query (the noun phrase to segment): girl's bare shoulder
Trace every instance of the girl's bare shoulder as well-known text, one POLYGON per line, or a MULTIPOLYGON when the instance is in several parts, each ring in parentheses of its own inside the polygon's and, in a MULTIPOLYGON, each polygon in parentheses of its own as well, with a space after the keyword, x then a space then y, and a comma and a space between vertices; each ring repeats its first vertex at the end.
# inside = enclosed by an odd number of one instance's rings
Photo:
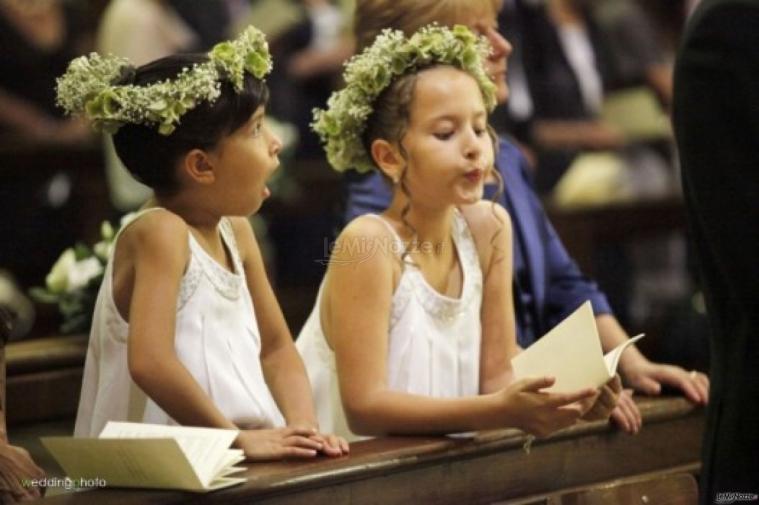
POLYGON ((391 229, 393 225, 385 219, 378 216, 364 215, 354 219, 345 227, 336 240, 333 254, 350 256, 361 255, 371 251, 388 251, 392 250, 396 240, 396 236, 391 229))
POLYGON ((158 209, 146 213, 126 225, 120 234, 118 246, 134 251, 142 251, 150 253, 161 254, 171 251, 188 251, 187 240, 189 232, 189 226, 180 216, 164 209, 158 209))
POLYGON ((476 242, 482 239, 489 240, 496 232, 505 232, 511 235, 511 220, 509 215, 505 208, 499 204, 486 200, 482 200, 477 203, 460 207, 460 211, 466 221, 476 242))

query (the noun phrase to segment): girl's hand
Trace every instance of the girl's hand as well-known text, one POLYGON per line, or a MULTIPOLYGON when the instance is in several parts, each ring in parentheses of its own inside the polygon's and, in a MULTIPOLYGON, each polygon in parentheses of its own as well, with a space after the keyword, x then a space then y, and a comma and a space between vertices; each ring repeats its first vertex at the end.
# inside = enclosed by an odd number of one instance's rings
POLYGON ((350 451, 348 442, 342 437, 332 434, 316 433, 310 436, 311 440, 319 442, 322 446, 321 452, 327 456, 334 457, 338 457, 343 455, 347 455, 350 451))
POLYGON ((303 421, 301 422, 289 422, 287 427, 298 430, 307 430, 309 433, 309 438, 317 442, 322 445, 321 451, 325 456, 336 457, 349 453, 349 447, 348 443, 344 438, 331 434, 320 433, 312 422, 303 421))
POLYGON ((243 450, 247 461, 261 461, 291 458, 312 458, 316 456, 317 452, 324 449, 323 442, 313 439, 314 429, 309 429, 285 427, 286 428, 262 429, 242 430, 236 440, 236 445, 243 450))
POLYGON ((619 375, 616 375, 599 389, 599 393, 596 399, 582 416, 583 420, 591 421, 608 419, 617 405, 619 401, 622 390, 621 379, 619 375))
POLYGON ((592 397, 597 394, 595 389, 590 388, 570 393, 555 393, 541 392, 540 390, 554 385, 555 379, 550 377, 521 379, 496 394, 501 404, 501 412, 512 420, 511 424, 537 437, 545 437, 558 430, 573 425, 584 412, 578 402, 592 397))

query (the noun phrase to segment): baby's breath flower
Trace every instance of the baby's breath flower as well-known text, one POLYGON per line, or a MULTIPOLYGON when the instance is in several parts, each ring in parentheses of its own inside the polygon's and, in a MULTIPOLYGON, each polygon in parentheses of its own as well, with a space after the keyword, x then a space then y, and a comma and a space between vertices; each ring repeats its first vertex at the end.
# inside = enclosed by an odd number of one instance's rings
POLYGON ((409 38, 404 37, 403 32, 386 29, 376 38, 374 43, 347 63, 344 73, 345 88, 332 94, 325 110, 315 109, 311 127, 321 138, 329 162, 336 171, 354 169, 360 172, 366 172, 374 169, 374 164, 363 145, 362 138, 375 101, 379 95, 399 77, 430 65, 438 64, 451 65, 468 73, 477 81, 487 108, 492 111, 496 104, 494 84, 486 74, 483 64, 491 49, 485 38, 478 37, 465 26, 457 25, 452 28, 441 27, 434 24, 423 28, 409 38))
POLYGON ((201 102, 213 103, 221 94, 220 81, 227 78, 238 92, 242 89, 245 71, 260 79, 271 71, 272 65, 267 43, 262 32, 251 26, 244 31, 236 40, 219 43, 208 53, 209 61, 186 68, 174 79, 143 86, 115 84, 130 65, 128 60, 110 55, 105 57, 95 53, 77 58, 70 63, 66 73, 57 80, 57 103, 69 114, 82 115, 89 119, 95 129, 113 134, 123 125, 127 123, 157 126, 159 133, 169 135, 175 130, 183 115, 201 102))

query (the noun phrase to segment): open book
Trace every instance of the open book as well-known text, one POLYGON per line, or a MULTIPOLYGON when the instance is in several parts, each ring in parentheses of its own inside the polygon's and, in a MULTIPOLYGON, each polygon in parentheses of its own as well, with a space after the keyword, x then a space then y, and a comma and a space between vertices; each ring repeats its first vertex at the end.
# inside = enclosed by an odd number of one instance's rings
POLYGON ((555 392, 568 392, 590 387, 599 387, 609 381, 615 374, 622 352, 645 335, 642 334, 635 336, 604 355, 596 328, 595 319, 590 302, 586 301, 578 309, 536 342, 512 359, 512 365, 516 379, 529 377, 552 376, 556 378, 555 385, 545 390, 555 392))
POLYGON ((244 482, 245 478, 229 477, 245 468, 233 466, 244 459, 243 450, 229 448, 238 434, 237 430, 174 426, 119 422, 109 422, 97 438, 41 437, 42 442, 71 479, 101 479, 107 486, 172 489, 202 492, 223 488, 244 482))

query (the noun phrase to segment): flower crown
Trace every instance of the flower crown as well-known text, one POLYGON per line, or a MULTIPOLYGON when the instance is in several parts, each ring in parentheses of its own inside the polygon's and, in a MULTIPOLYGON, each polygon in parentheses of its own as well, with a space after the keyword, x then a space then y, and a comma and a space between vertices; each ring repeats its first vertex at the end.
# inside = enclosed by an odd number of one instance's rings
POLYGON ((495 86, 484 70, 483 63, 491 49, 486 40, 477 36, 465 26, 457 25, 451 29, 433 24, 423 28, 407 39, 401 31, 386 29, 375 39, 374 43, 347 63, 344 73, 345 87, 329 97, 326 110, 314 109, 314 120, 310 127, 321 137, 330 164, 337 172, 352 169, 362 172, 371 171, 375 166, 362 141, 367 121, 373 111, 373 105, 378 96, 399 77, 433 64, 452 65, 470 74, 477 82, 488 110, 492 111, 496 104, 495 86))
POLYGON ((271 71, 272 63, 265 37, 261 31, 251 25, 237 39, 219 43, 208 53, 209 61, 184 68, 177 77, 145 86, 113 84, 133 68, 127 59, 111 55, 103 56, 95 53, 72 60, 65 74, 57 80, 57 102, 68 114, 82 115, 89 119, 95 129, 113 134, 124 124, 158 125, 158 132, 163 135, 170 135, 179 123, 181 116, 203 101, 213 103, 221 94, 221 79, 228 79, 238 92, 242 90, 245 71, 260 79, 271 71))

